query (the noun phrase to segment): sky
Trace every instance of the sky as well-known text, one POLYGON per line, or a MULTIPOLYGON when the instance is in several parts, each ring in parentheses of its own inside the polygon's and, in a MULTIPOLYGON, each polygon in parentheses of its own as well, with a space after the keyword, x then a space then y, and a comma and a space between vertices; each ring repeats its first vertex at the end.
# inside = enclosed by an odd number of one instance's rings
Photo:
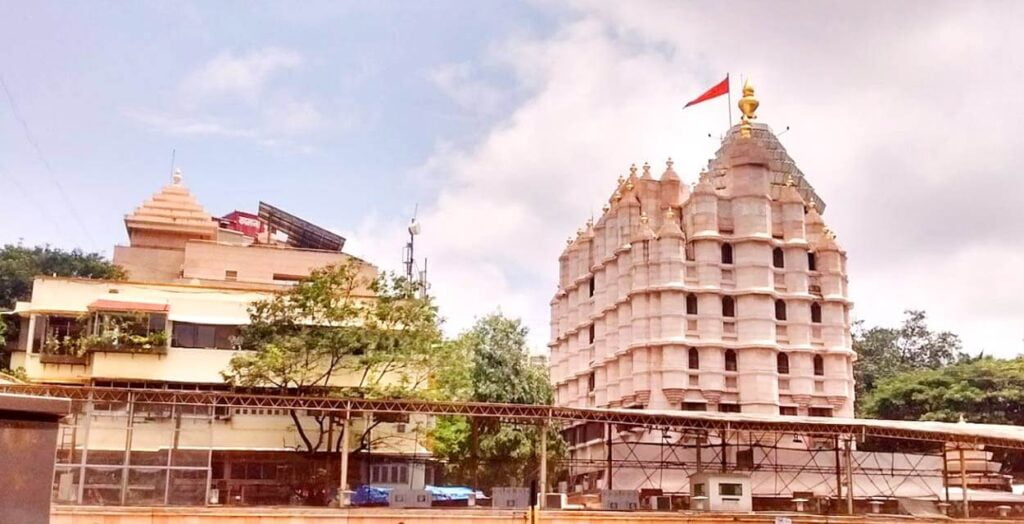
POLYGON ((1016 87, 1024 76, 1024 58, 1016 32, 1024 14, 1022 2, 743 2, 739 1, 529 2, 24 2, 0 0, 0 240, 105 252, 126 241, 122 217, 170 179, 172 155, 188 186, 212 215, 255 209, 261 199, 346 236, 346 250, 386 269, 400 269, 406 226, 414 212, 422 226, 416 255, 429 258, 430 283, 451 334, 494 310, 525 320, 534 352, 544 352, 560 254, 566 238, 601 207, 631 163, 650 162, 658 174, 669 156, 684 181, 693 183, 730 122, 725 98, 682 110, 682 105, 730 73, 735 94, 746 77, 757 87, 759 121, 770 125, 828 206, 824 218, 848 253, 853 316, 867 325, 898 325, 905 309, 926 309, 931 327, 958 333, 968 351, 1009 357, 1024 352, 1024 138, 1024 110, 1016 87))

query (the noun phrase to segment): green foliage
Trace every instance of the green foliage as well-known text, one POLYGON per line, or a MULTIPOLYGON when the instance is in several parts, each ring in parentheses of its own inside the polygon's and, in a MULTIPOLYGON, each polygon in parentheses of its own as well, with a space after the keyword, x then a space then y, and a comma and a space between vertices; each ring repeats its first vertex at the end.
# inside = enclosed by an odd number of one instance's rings
MULTIPOLYGON (((442 382, 444 390, 453 395, 452 400, 525 404, 552 404, 553 392, 544 369, 530 364, 526 340, 527 330, 518 319, 513 320, 496 313, 482 319, 451 343, 453 355, 458 355, 464 365, 450 369, 442 382)), ((510 486, 523 485, 536 477, 539 469, 539 455, 540 427, 504 424, 487 419, 477 420, 476 428, 477 453, 473 452, 473 426, 469 419, 462 417, 440 417, 431 436, 433 454, 446 461, 449 480, 468 484, 476 481, 476 488, 488 489, 494 486, 510 486)), ((555 478, 558 459, 566 454, 566 445, 557 432, 547 428, 549 478, 555 478)))
POLYGON ((68 251, 48 246, 25 247, 20 245, 6 244, 0 251, 0 309, 11 309, 17 300, 25 300, 30 296, 33 279, 37 276, 46 275, 120 280, 126 277, 124 271, 111 263, 98 253, 85 253, 78 249, 68 251))
MULTIPOLYGON (((0 248, 0 310, 12 309, 17 301, 30 298, 34 277, 45 275, 120 280, 126 278, 126 274, 119 266, 115 266, 98 253, 85 253, 78 249, 69 251, 44 245, 30 248, 21 245, 7 244, 0 248)), ((0 350, 8 337, 14 338, 18 336, 17 324, 12 321, 10 317, 0 317, 0 350)), ((4 354, 0 356, 0 367, 4 366, 8 355, 4 354)))
POLYGON ((1024 425, 1024 359, 1003 360, 987 357, 938 369, 918 370, 901 373, 880 381, 875 389, 865 400, 863 407, 866 415, 879 418, 905 420, 927 420, 955 422, 962 416, 969 422, 1024 425))
POLYGON ((906 310, 904 322, 899 328, 879 327, 864 329, 861 323, 856 324, 853 336, 853 347, 858 357, 854 367, 854 374, 857 390, 858 410, 863 406, 862 399, 872 391, 880 381, 904 372, 925 369, 935 369, 961 361, 966 358, 959 337, 951 332, 934 332, 928 329, 925 312, 916 310, 906 310))
MULTIPOLYGON (((250 309, 250 323, 242 332, 243 348, 249 351, 234 356, 224 377, 230 383, 245 387, 275 388, 283 392, 300 395, 342 393, 368 397, 431 397, 440 375, 454 360, 448 357, 449 346, 443 343, 436 308, 429 298, 419 298, 415 285, 402 278, 387 273, 370 282, 354 262, 319 269, 286 291, 254 304, 250 309)), ((293 411, 292 418, 308 452, 320 450, 325 438, 324 416, 313 417, 320 428, 319 435, 309 436, 293 411)))

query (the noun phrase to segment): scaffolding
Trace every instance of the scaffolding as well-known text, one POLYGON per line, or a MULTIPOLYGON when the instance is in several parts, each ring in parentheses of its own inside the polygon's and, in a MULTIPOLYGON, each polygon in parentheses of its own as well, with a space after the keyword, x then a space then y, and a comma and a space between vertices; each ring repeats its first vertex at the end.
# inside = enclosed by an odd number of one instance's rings
MULTIPOLYGON (((679 493, 689 490, 681 479, 708 469, 750 472, 756 491, 790 498, 799 493, 817 492, 833 502, 831 509, 853 514, 856 502, 878 497, 892 501, 911 483, 920 482, 928 498, 951 505, 945 455, 948 449, 998 448, 1024 451, 1024 429, 1008 426, 772 416, 726 413, 558 407, 554 406, 275 395, 225 391, 108 388, 60 385, 2 384, 0 392, 71 398, 74 413, 67 419, 59 440, 54 487, 56 500, 103 504, 200 505, 224 502, 215 491, 214 425, 236 410, 304 410, 330 414, 344 431, 352 418, 386 414, 452 416, 492 420, 498 423, 555 427, 572 436, 575 428, 600 428, 570 442, 570 455, 559 462, 568 482, 578 477, 593 480, 588 489, 624 488, 679 493), (856 451, 857 443, 869 438, 914 441, 915 452, 871 453, 856 451), (82 444, 101 429, 123 435, 124 443, 119 450, 98 450, 82 444), (172 421, 159 432, 138 422, 155 418, 172 421), (629 486, 615 485, 623 478, 632 479, 629 486)), ((339 492, 350 489, 348 441, 344 438, 325 463, 334 471, 339 492)), ((537 482, 544 493, 550 490, 543 449, 537 482)), ((967 490, 961 488, 963 515, 968 513, 967 490)), ((966 486, 966 473, 960 469, 960 486, 966 486)))

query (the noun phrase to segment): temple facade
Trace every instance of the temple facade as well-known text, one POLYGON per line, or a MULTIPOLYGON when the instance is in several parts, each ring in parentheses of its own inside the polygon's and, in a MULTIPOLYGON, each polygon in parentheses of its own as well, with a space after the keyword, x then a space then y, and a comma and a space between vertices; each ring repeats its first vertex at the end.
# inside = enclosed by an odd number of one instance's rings
MULTIPOLYGON (((853 359, 845 253, 823 219, 825 205, 767 125, 753 123, 753 108, 740 124, 730 129, 717 152, 692 188, 679 179, 670 159, 658 177, 647 164, 620 178, 599 219, 587 222, 567 244, 559 259, 559 283, 551 305, 550 371, 558 405, 734 412, 780 415, 852 417, 854 400, 853 359)), ((746 87, 745 100, 753 100, 753 89, 746 87)))

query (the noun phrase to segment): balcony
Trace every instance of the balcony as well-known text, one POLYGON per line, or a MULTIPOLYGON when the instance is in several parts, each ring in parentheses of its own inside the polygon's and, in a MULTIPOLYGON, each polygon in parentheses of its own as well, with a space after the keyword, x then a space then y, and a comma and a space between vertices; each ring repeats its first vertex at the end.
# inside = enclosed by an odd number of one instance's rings
POLYGON ((37 315, 33 347, 39 354, 40 363, 63 365, 87 365, 89 353, 100 352, 166 354, 168 343, 166 330, 167 316, 165 312, 143 311, 93 311, 80 316, 56 315, 37 315))

